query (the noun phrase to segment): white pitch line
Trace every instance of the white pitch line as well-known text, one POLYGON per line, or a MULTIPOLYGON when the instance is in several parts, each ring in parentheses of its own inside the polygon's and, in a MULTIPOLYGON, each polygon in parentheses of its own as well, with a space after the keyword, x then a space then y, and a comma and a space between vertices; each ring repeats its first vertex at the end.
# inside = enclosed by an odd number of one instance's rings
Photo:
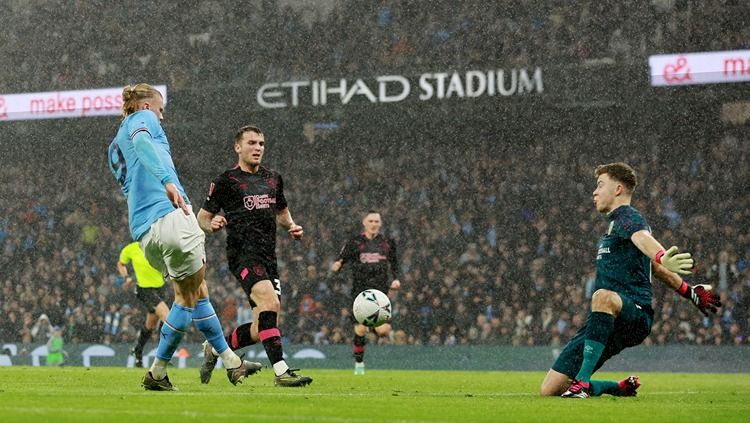
MULTIPOLYGON (((120 410, 114 411, 109 408, 104 409, 84 408, 21 407, 15 406, 2 408, 5 411, 11 411, 34 414, 47 413, 65 413, 82 414, 109 415, 160 416, 166 415, 173 416, 182 416, 190 418, 197 418, 202 420, 208 418, 226 418, 247 419, 248 413, 221 413, 197 411, 167 412, 160 412, 153 410, 120 410)), ((381 422, 402 423, 400 422, 419 423, 427 422, 434 423, 449 423, 448 421, 436 420, 377 420, 347 417, 320 416, 318 415, 272 415, 252 413, 252 419, 258 419, 284 421, 312 421, 335 422, 351 422, 360 423, 381 422)))

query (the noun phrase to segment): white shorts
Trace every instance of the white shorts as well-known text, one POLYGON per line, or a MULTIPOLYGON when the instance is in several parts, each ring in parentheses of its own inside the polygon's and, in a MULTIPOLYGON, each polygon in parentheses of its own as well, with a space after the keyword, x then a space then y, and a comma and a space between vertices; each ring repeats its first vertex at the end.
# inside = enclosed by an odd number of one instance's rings
POLYGON ((179 281, 196 273, 205 263, 205 235, 199 225, 196 217, 191 210, 190 215, 185 215, 182 209, 176 209, 152 224, 149 230, 139 241, 140 246, 150 264, 165 276, 175 281, 179 281))

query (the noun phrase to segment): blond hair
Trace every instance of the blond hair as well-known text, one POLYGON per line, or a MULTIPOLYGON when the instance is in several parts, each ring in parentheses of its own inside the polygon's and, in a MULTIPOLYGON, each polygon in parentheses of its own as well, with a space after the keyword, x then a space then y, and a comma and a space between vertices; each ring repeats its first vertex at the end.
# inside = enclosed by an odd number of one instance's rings
POLYGON ((150 85, 145 83, 141 83, 124 87, 122 94, 122 113, 123 117, 138 111, 139 106, 141 101, 148 99, 158 98, 162 98, 162 94, 157 89, 150 85))

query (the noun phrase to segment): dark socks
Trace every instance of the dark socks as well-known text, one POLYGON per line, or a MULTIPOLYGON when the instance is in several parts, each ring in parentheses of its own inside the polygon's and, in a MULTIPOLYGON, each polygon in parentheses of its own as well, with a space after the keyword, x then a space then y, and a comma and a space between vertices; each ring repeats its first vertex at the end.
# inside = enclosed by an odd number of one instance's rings
POLYGON ((576 378, 585 383, 589 383, 592 375, 614 328, 615 317, 610 314, 602 312, 592 312, 587 323, 586 335, 584 343, 583 358, 583 362, 576 378))
POLYGON ((354 357, 356 362, 363 362, 366 345, 367 341, 366 337, 355 334, 353 340, 354 357))
POLYGON ((143 327, 139 332, 139 333, 136 345, 135 350, 141 354, 144 349, 145 345, 152 336, 153 330, 143 327))
POLYGON ((252 340, 251 334, 251 330, 252 322, 246 323, 236 327, 230 335, 226 337, 226 341, 232 350, 236 350, 248 346, 253 345, 257 342, 252 340))
POLYGON ((258 322, 259 336, 268 357, 272 365, 283 360, 283 352, 281 342, 280 330, 276 326, 277 312, 265 311, 259 314, 258 322))

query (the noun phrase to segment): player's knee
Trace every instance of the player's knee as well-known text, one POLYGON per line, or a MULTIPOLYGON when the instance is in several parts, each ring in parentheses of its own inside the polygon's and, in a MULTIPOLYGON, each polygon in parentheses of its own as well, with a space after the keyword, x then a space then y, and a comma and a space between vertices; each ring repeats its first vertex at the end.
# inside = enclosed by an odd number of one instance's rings
POLYGON ((261 311, 267 311, 280 312, 280 302, 277 296, 273 295, 275 296, 270 296, 264 297, 257 301, 258 306, 261 311))
POLYGON ((375 329, 376 334, 380 337, 385 337, 389 335, 391 331, 391 325, 386 323, 375 329))
POLYGON ((614 310, 619 302, 619 296, 614 292, 609 290, 603 289, 599 289, 593 293, 592 298, 592 310, 595 311, 614 311, 614 310))
POLYGON ((561 394, 562 393, 557 393, 557 389, 546 382, 546 381, 541 384, 540 389, 540 396, 546 397, 547 396, 557 396, 561 394))

